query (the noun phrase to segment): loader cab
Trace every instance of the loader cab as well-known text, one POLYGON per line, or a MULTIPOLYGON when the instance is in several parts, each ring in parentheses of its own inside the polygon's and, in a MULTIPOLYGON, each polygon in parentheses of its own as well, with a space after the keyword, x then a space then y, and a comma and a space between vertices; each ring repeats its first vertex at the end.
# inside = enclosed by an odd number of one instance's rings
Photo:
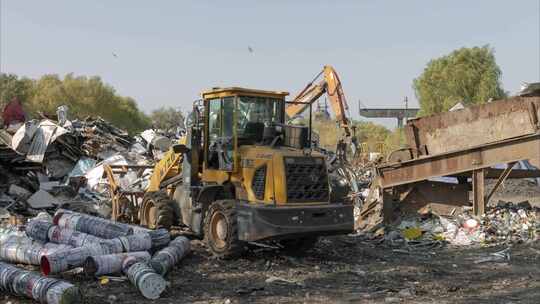
POLYGON ((204 148, 204 169, 225 172, 231 172, 238 168, 237 150, 239 146, 257 144, 263 141, 265 126, 273 124, 283 124, 285 119, 285 97, 289 92, 277 92, 234 87, 230 88, 216 88, 202 93, 205 113, 204 148))

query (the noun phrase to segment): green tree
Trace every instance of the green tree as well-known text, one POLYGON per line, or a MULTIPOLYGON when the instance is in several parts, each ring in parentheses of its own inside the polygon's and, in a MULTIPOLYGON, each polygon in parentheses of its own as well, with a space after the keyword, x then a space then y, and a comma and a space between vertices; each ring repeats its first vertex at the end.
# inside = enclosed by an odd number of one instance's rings
POLYGON ((150 116, 152 124, 155 128, 167 131, 175 131, 177 127, 184 128, 184 115, 180 109, 176 109, 172 107, 160 107, 159 109, 152 111, 150 116))
POLYGON ((458 102, 462 102, 465 106, 484 103, 491 98, 497 99, 506 96, 500 85, 501 71, 496 62, 493 49, 486 45, 482 47, 464 48, 458 49, 447 55, 430 61, 420 76, 413 81, 413 87, 421 108, 419 115, 426 115, 445 112, 458 102))
POLYGON ((58 106, 67 105, 69 109, 69 116, 73 118, 84 118, 88 116, 100 116, 119 127, 133 133, 150 127, 150 118, 139 109, 135 100, 131 98, 118 95, 113 87, 105 83, 97 76, 90 77, 67 74, 63 79, 54 74, 46 75, 37 80, 32 80, 25 78, 19 78, 15 75, 9 74, 0 74, 1 102, 8 101, 14 96, 18 96, 30 116, 36 118, 39 111, 48 115, 54 115, 58 106))
POLYGON ((356 127, 356 134, 359 142, 364 143, 362 142, 366 142, 369 144, 374 144, 380 142, 384 142, 391 132, 385 127, 381 125, 372 122, 360 121, 355 121, 354 124, 356 127))
POLYGON ((23 102, 31 97, 33 93, 33 81, 27 78, 19 78, 17 75, 11 74, 0 73, 0 110, 9 102, 15 97, 16 97, 23 102))

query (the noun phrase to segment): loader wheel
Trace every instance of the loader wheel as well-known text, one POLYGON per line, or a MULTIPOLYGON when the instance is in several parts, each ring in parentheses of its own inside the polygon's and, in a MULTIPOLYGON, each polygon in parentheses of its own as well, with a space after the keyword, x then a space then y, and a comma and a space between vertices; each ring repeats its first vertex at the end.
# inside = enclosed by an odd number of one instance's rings
POLYGON ((213 255, 219 258, 229 258, 239 256, 244 250, 244 242, 238 240, 238 234, 237 219, 234 200, 220 200, 212 203, 207 212, 204 221, 204 229, 205 241, 213 255))
POLYGON ((287 255, 294 256, 305 256, 309 250, 310 250, 316 245, 318 241, 318 237, 312 237, 307 237, 287 240, 283 240, 279 243, 284 247, 284 251, 287 255))
POLYGON ((145 195, 141 208, 141 216, 140 220, 142 225, 150 229, 155 229, 162 228, 169 229, 173 225, 174 219, 173 201, 169 199, 165 193, 159 192, 145 195))

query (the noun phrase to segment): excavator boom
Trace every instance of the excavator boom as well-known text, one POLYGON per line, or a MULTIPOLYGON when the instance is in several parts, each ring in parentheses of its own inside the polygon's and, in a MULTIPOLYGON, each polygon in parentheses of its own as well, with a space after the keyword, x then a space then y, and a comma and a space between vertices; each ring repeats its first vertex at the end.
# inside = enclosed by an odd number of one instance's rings
POLYGON ((324 75, 325 81, 327 85, 326 91, 330 101, 330 104, 333 110, 337 120, 340 124, 341 128, 346 132, 346 136, 351 136, 350 125, 350 121, 346 115, 348 110, 348 106, 342 87, 339 77, 334 69, 330 66, 324 66, 324 75))
MULTIPOLYGON (((294 99, 286 108, 286 114, 291 118, 301 113, 325 93, 328 95, 329 101, 338 123, 345 134, 345 141, 351 142, 351 137, 353 134, 350 120, 347 116, 348 106, 338 74, 332 66, 324 66, 323 71, 315 77, 314 81, 310 82, 294 99), (323 74, 323 79, 314 85, 314 82, 323 74)), ((355 144, 356 143, 352 142, 353 153, 356 149, 355 144)))

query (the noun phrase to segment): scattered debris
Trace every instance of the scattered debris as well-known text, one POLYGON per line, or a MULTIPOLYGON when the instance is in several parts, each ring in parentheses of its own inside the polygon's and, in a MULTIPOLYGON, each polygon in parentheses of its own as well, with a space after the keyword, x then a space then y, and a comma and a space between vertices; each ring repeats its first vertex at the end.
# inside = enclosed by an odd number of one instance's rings
POLYGON ((501 201, 496 206, 489 208, 483 216, 476 217, 466 212, 453 216, 439 216, 435 214, 429 214, 403 219, 386 234, 385 239, 393 244, 404 240, 410 245, 418 241, 425 246, 431 242, 439 242, 443 241, 456 246, 465 246, 491 244, 525 242, 533 242, 540 239, 540 208, 534 208, 528 203, 515 204, 501 201))
POLYGON ((509 247, 505 249, 500 251, 489 254, 489 256, 479 259, 475 261, 476 264, 488 262, 510 261, 510 252, 511 248, 509 247))
POLYGON ((282 283, 291 284, 299 286, 304 286, 304 283, 299 281, 286 279, 281 277, 274 276, 270 276, 264 281, 269 284, 274 283, 282 283))

